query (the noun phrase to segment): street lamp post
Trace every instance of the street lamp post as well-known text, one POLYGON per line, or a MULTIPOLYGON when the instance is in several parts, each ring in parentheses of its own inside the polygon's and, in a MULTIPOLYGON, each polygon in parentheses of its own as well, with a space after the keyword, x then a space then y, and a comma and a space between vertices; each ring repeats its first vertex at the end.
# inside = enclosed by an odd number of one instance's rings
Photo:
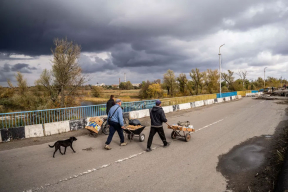
POLYGON ((267 67, 265 67, 264 70, 264 90, 265 88, 265 71, 267 67))
POLYGON ((221 57, 220 48, 226 44, 224 44, 220 46, 219 49, 219 55, 218 53, 219 57, 219 71, 220 77, 219 81, 220 87, 220 99, 221 97, 221 57))

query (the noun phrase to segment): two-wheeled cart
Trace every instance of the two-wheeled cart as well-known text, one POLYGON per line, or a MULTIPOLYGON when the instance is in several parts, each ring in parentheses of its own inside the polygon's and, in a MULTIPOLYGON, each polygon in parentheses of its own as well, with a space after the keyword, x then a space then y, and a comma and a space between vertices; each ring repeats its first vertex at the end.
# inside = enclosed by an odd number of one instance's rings
POLYGON ((142 133, 143 129, 144 131, 145 126, 140 125, 136 126, 133 126, 129 125, 127 126, 123 129, 125 133, 127 136, 127 137, 130 141, 131 143, 131 140, 135 137, 139 137, 139 141, 142 142, 145 140, 145 134, 142 133))
POLYGON ((176 139, 178 137, 184 138, 187 143, 191 138, 191 133, 196 131, 195 130, 194 128, 190 128, 176 125, 172 125, 166 124, 168 125, 168 129, 173 129, 172 134, 171 132, 171 137, 172 139, 176 139), (180 133, 183 132, 183 135, 180 133))

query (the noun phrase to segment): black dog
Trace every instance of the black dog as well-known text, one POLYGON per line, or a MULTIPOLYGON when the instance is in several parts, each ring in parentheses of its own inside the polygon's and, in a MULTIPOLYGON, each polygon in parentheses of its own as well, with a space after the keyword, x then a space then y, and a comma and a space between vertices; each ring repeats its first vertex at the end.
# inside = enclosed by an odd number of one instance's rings
POLYGON ((59 149, 60 152, 63 156, 66 153, 66 149, 69 145, 75 154, 77 152, 75 151, 74 150, 72 146, 73 141, 76 141, 77 140, 76 137, 70 137, 70 139, 64 140, 60 140, 54 143, 54 145, 52 146, 49 145, 50 148, 53 148, 55 145, 55 150, 53 156, 54 159, 55 155, 55 154, 58 149, 59 149), (60 145, 61 146, 65 147, 64 154, 61 151, 60 145))

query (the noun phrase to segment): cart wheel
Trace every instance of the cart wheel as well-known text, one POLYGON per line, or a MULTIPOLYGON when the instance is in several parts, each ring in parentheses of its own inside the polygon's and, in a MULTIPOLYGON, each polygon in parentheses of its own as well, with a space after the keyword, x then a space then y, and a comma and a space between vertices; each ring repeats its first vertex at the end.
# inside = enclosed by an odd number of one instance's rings
POLYGON ((107 121, 108 120, 104 121, 101 127, 102 130, 102 134, 103 133, 106 135, 110 134, 109 133, 109 127, 110 127, 107 121))
POLYGON ((171 136, 172 139, 176 139, 176 132, 174 131, 172 131, 171 136))
POLYGON ((185 141, 188 142, 189 141, 191 137, 190 133, 187 133, 185 136, 185 141))
POLYGON ((128 139, 128 140, 132 140, 134 135, 133 134, 129 134, 127 135, 128 139))
POLYGON ((139 137, 139 141, 142 142, 145 140, 145 134, 140 134, 139 137))

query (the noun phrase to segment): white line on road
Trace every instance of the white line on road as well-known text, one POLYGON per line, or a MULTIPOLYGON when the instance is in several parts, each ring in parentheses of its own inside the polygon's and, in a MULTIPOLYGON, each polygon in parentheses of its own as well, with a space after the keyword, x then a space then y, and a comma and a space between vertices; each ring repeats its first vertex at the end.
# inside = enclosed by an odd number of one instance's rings
MULTIPOLYGON (((98 170, 106 168, 112 165, 114 163, 109 163, 111 164, 107 164, 100 166, 101 167, 91 169, 86 171, 69 177, 58 181, 54 183, 50 184, 49 183, 44 185, 44 186, 39 187, 26 190, 26 192, 38 191, 51 186, 62 183, 62 182, 69 181, 69 180, 77 178, 84 175, 89 174, 98 170)), ((146 153, 146 151, 142 151, 142 152, 136 154, 130 155, 130 156, 126 158, 120 159, 114 162, 115 163, 120 163, 136 157, 141 155, 145 153, 146 153)), ((195 131, 196 132, 197 132, 204 129, 216 124, 224 120, 225 119, 222 119, 207 125, 195 131)), ((157 149, 159 147, 154 147, 153 150, 157 149)))
POLYGON ((222 120, 219 120, 210 124, 203 127, 195 131, 196 132, 202 130, 211 126, 220 122, 224 120, 225 119, 220 119, 222 120))
POLYGON ((259 102, 262 103, 266 101, 264 101, 259 102))

